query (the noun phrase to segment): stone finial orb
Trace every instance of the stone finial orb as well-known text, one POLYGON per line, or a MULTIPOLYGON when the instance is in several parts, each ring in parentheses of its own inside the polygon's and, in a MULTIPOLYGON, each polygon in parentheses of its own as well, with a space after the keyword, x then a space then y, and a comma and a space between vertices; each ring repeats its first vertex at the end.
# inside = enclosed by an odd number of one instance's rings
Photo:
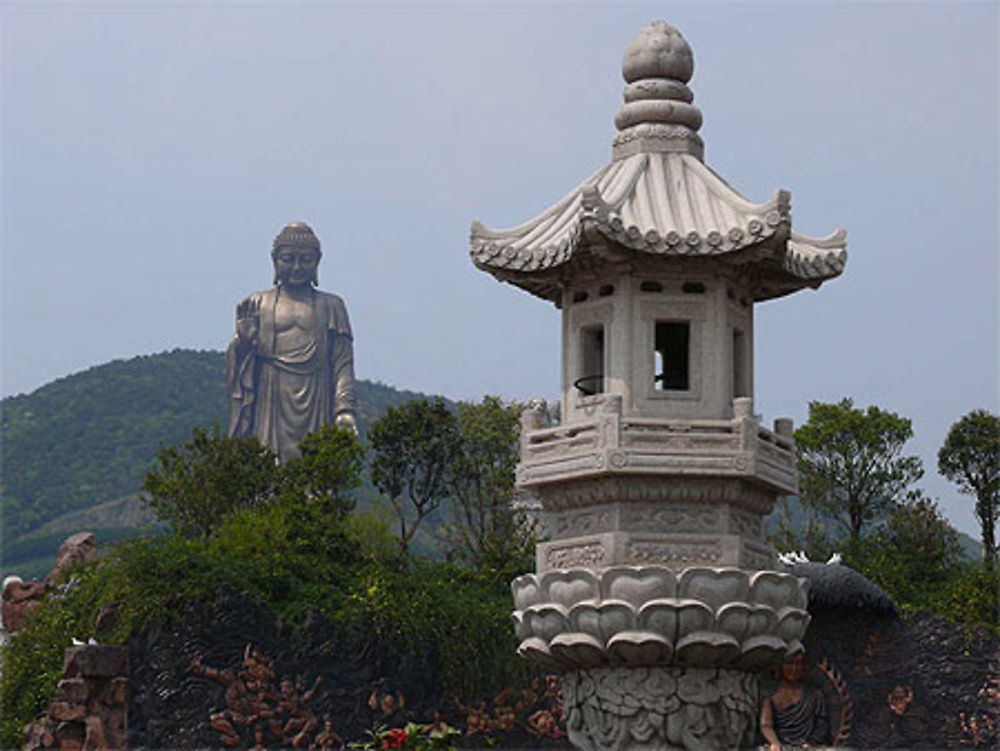
POLYGON ((691 48, 677 29, 663 21, 656 21, 641 28, 625 51, 622 70, 625 81, 624 101, 615 118, 615 125, 620 132, 614 143, 614 157, 621 158, 643 151, 682 152, 703 158, 703 143, 696 133, 702 123, 701 111, 692 104, 694 97, 687 84, 693 74, 694 64, 691 48))
POLYGON ((691 48, 678 30, 664 21, 655 21, 641 28, 624 53, 622 71, 625 82, 630 83, 645 78, 661 78, 672 79, 686 83, 692 78, 694 62, 691 48))

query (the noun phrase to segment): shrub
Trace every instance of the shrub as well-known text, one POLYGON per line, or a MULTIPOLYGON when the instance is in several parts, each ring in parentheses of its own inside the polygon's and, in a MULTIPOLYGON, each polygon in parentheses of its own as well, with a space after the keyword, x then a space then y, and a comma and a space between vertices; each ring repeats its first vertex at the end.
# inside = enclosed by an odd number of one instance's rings
POLYGON ((150 494, 150 506, 160 519, 167 522, 184 535, 207 537, 225 516, 239 509, 260 504, 272 494, 277 477, 275 454, 253 437, 229 438, 222 436, 216 423, 211 432, 195 427, 190 441, 179 446, 167 446, 159 452, 158 467, 147 474, 142 487, 150 494))

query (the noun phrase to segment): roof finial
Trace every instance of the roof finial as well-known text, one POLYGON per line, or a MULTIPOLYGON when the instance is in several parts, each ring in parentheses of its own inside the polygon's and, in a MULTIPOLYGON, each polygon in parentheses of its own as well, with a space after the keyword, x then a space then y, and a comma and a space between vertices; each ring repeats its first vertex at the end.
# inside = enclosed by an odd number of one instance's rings
POLYGON ((624 91, 624 104, 617 113, 615 123, 620 132, 614 140, 613 156, 616 160, 643 151, 688 153, 702 159, 704 146, 696 132, 702 124, 701 111, 692 104, 693 94, 686 84, 692 76, 694 64, 691 48, 678 30, 666 22, 656 21, 641 28, 625 51, 622 70, 627 85, 624 91))

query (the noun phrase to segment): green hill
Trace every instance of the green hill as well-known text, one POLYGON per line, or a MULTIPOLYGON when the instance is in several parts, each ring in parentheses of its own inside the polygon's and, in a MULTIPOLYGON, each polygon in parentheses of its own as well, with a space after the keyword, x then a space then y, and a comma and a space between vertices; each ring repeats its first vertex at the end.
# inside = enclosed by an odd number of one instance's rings
MULTIPOLYGON (((63 539, 77 523, 110 530, 142 523, 141 509, 127 499, 137 493, 161 446, 187 441, 194 426, 227 425, 228 417, 224 356, 222 352, 179 350, 115 361, 54 381, 30 393, 0 400, 2 439, 0 494, 2 501, 2 540, 5 563, 39 547, 40 538, 63 539)), ((361 380, 357 385, 359 427, 362 431, 387 408, 423 395, 361 380)))

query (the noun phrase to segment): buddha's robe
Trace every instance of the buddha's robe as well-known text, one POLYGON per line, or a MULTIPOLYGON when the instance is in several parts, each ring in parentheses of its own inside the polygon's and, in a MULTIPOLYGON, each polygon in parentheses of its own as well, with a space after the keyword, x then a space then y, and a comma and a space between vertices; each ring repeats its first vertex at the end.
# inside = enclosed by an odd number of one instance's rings
POLYGON ((825 699, 818 689, 805 692, 800 701, 783 709, 778 709, 772 701, 771 705, 774 730, 782 744, 795 745, 822 745, 830 742, 830 728, 825 699))
POLYGON ((278 331, 279 305, 295 305, 278 287, 252 294, 247 300, 256 303, 259 313, 258 333, 254 347, 234 337, 226 353, 231 404, 229 435, 234 436, 254 435, 278 454, 281 461, 299 455, 298 445, 304 436, 344 415, 354 416, 355 407, 352 333, 345 305, 339 296, 312 290, 311 315, 292 332, 278 331))

